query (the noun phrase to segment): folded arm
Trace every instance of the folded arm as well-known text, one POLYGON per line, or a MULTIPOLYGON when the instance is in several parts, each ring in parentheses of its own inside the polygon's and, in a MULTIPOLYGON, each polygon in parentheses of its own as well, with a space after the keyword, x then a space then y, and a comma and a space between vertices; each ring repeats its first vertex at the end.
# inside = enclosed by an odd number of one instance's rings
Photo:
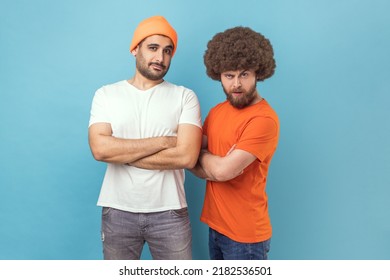
POLYGON ((210 178, 210 174, 209 174, 204 170, 200 164, 200 158, 205 151, 207 151, 208 144, 207 137, 208 136, 203 135, 202 138, 201 150, 196 165, 192 168, 188 170, 196 176, 200 178, 209 180, 210 178))
POLYGON ((152 169, 163 170, 172 169, 193 168, 197 161, 200 152, 202 135, 201 128, 191 124, 180 124, 178 129, 176 146, 165 149, 153 154, 128 163, 129 165, 145 169, 152 169))
POLYGON ((250 153, 246 151, 238 149, 234 149, 231 153, 223 157, 211 154, 210 152, 203 150, 200 156, 199 161, 200 165, 207 175, 206 179, 213 181, 227 181, 232 179, 242 174, 244 169, 251 163, 256 160, 256 157, 250 153))
POLYGON ((244 169, 254 161, 256 160, 256 157, 252 154, 246 151, 238 149, 235 149, 235 144, 224 157, 211 154, 207 149, 207 137, 203 135, 203 140, 202 149, 197 163, 194 168, 190 170, 193 174, 201 178, 212 181, 227 181, 232 179, 242 174, 244 169))
POLYGON ((96 160, 111 163, 125 164, 156 153, 162 150, 174 147, 176 146, 176 137, 169 136, 140 139, 123 139, 112 136, 112 126, 108 123, 97 123, 90 126, 89 131, 89 144, 93 155, 96 160))

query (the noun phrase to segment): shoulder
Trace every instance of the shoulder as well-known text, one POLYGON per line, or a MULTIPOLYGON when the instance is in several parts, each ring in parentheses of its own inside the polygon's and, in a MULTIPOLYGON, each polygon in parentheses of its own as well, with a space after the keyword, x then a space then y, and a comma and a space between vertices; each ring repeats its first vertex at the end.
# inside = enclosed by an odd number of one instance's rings
POLYGON ((110 84, 105 85, 99 88, 95 93, 95 98, 110 98, 108 99, 120 97, 124 95, 127 95, 128 92, 132 90, 130 86, 127 82, 126 80, 123 80, 118 82, 110 84))
POLYGON ((100 87, 97 91, 98 92, 105 92, 114 91, 118 89, 124 88, 128 85, 126 85, 127 81, 126 80, 122 80, 114 83, 104 85, 100 87))
POLYGON ((173 91, 182 94, 195 94, 194 91, 188 88, 181 85, 178 85, 165 81, 161 84, 161 87, 168 89, 171 91, 173 91))
POLYGON ((196 94, 193 90, 183 86, 174 84, 164 81, 164 83, 160 86, 164 89, 166 97, 169 98, 174 98, 178 100, 181 100, 182 105, 189 104, 199 104, 199 102, 198 98, 196 94))
POLYGON ((211 113, 221 112, 225 112, 225 111, 229 112, 230 110, 234 110, 234 108, 232 107, 228 101, 224 101, 220 103, 219 103, 210 109, 209 115, 211 113))
POLYGON ((276 112, 265 99, 258 105, 260 105, 260 109, 258 112, 260 117, 263 117, 271 119, 278 125, 279 121, 278 116, 276 112))
POLYGON ((246 124, 245 129, 253 132, 259 135, 268 134, 277 135, 279 130, 279 121, 278 117, 276 113, 266 100, 263 101, 247 111, 246 120, 246 124))

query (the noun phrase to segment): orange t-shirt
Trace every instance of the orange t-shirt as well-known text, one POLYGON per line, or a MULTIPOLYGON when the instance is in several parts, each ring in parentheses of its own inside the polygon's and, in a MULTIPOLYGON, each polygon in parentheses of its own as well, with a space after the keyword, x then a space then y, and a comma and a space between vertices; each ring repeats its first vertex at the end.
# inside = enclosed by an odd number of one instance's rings
POLYGON ((268 200, 266 192, 266 180, 270 163, 277 146, 279 134, 279 123, 277 115, 266 100, 239 110, 226 101, 212 108, 204 123, 203 130, 208 139, 208 150, 213 154, 224 157, 235 143, 235 149, 246 150, 258 158, 246 168, 243 173, 235 178, 225 182, 219 182, 207 181, 206 191, 201 220, 215 230, 235 241, 249 243, 260 242, 271 238, 272 230, 268 209, 268 200))

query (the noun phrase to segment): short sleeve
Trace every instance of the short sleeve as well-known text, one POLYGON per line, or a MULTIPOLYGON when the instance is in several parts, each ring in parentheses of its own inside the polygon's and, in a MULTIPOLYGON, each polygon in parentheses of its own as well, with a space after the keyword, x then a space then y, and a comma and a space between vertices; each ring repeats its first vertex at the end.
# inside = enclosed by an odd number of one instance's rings
POLYGON ((107 112, 107 107, 105 95, 103 89, 98 89, 95 93, 92 103, 90 114, 89 126, 90 126, 95 123, 99 123, 102 122, 106 123, 110 123, 110 122, 109 116, 107 112))
POLYGON ((189 90, 190 91, 185 92, 183 99, 183 107, 179 121, 179 124, 183 124, 185 123, 192 124, 201 128, 202 128, 201 117, 200 107, 199 102, 197 97, 193 91, 189 90))
POLYGON ((269 117, 256 117, 249 121, 242 132, 242 133, 236 146, 236 149, 240 149, 249 152, 257 157, 261 161, 274 152, 277 146, 279 130, 279 126, 277 122, 273 119, 269 117))

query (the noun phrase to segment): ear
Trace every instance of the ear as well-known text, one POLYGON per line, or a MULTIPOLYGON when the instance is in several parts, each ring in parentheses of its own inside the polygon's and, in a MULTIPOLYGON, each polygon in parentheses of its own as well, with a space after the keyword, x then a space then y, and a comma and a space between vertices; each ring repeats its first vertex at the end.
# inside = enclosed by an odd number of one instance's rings
POLYGON ((138 51, 139 46, 135 47, 131 52, 131 54, 134 56, 136 56, 136 55, 138 51))

